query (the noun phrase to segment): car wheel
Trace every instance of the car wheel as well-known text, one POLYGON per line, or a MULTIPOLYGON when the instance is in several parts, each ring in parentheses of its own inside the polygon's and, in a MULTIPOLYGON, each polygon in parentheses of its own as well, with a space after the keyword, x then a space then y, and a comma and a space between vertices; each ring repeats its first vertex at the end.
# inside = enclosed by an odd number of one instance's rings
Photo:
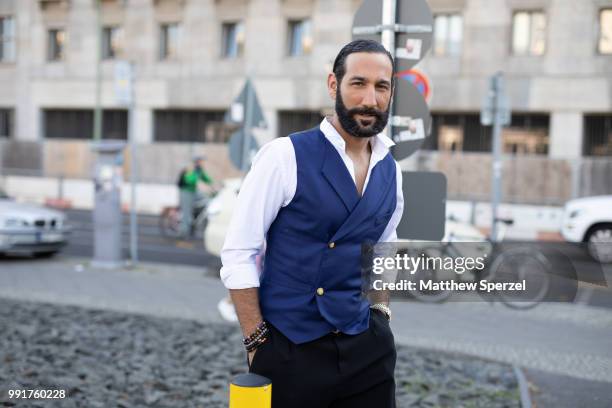
POLYGON ((597 261, 601 263, 612 263, 612 224, 607 224, 593 228, 589 233, 586 240, 589 254, 597 261))

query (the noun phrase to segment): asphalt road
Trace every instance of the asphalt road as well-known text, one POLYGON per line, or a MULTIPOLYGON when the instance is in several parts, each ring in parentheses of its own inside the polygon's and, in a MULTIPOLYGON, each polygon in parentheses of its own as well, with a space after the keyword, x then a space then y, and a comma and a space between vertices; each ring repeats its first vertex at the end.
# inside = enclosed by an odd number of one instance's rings
MULTIPOLYGON (((150 215, 138 215, 138 256, 140 261, 157 262, 186 265, 216 267, 220 266, 219 258, 206 252, 204 248, 202 239, 178 240, 168 239, 162 236, 158 227, 159 217, 150 215)), ((62 252, 66 255, 85 257, 93 257, 93 231, 92 212, 83 210, 70 210, 65 212, 73 229, 69 242, 62 252)), ((124 258, 128 260, 130 253, 129 243, 130 241, 129 214, 123 214, 122 245, 124 258)))
MULTIPOLYGON (((198 238, 187 240, 176 240, 168 239, 162 236, 158 227, 159 217, 150 215, 138 215, 138 238, 139 246, 138 255, 140 261, 159 262, 181 265, 206 266, 209 271, 218 271, 221 265, 219 258, 206 252, 204 248, 202 239, 198 238)), ((593 261, 583 249, 574 245, 561 242, 539 244, 548 253, 556 253, 561 266, 555 270, 567 269, 568 264, 581 282, 587 283, 587 288, 579 293, 578 303, 601 307, 612 308, 612 297, 607 287, 606 272, 609 276, 608 282, 612 282, 612 266, 604 267, 593 261)), ((84 257, 91 257, 93 253, 93 227, 91 211, 79 210, 70 210, 66 212, 69 220, 74 229, 68 245, 62 252, 66 255, 84 257)), ((129 259, 129 214, 123 214, 122 245, 125 259, 129 259)))

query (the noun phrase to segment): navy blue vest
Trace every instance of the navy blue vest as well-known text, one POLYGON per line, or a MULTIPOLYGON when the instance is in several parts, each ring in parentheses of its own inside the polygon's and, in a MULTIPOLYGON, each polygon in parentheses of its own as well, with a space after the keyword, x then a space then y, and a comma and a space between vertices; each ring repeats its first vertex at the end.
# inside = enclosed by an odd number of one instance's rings
POLYGON ((268 231, 266 255, 259 289, 260 305, 263 316, 295 344, 311 341, 337 329, 348 334, 357 334, 367 329, 369 320, 369 303, 362 295, 361 262, 361 244, 378 242, 396 207, 396 165, 390 153, 374 166, 364 194, 360 197, 350 174, 337 151, 319 129, 314 129, 290 135, 297 161, 297 187, 292 201, 281 209, 268 231))

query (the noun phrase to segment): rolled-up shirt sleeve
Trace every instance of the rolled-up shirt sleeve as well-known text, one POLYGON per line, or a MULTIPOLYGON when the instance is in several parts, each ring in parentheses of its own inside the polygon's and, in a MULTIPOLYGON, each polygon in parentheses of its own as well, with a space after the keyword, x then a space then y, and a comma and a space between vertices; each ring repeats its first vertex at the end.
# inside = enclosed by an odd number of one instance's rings
POLYGON ((221 260, 223 265, 220 271, 221 278, 226 288, 231 289, 242 289, 254 287, 259 287, 259 273, 256 262, 257 255, 261 252, 268 229, 282 207, 288 205, 295 192, 295 186, 291 185, 291 175, 295 173, 295 155, 290 138, 280 138, 272 141, 263 146, 254 158, 251 168, 241 186, 230 224, 221 253, 221 260))

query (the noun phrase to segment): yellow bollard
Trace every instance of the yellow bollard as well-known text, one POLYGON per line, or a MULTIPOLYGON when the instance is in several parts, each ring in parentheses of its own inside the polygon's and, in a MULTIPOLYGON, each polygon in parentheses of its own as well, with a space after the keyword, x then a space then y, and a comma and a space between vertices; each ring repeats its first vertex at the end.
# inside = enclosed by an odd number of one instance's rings
POLYGON ((272 383, 268 378, 252 373, 237 375, 230 384, 230 389, 229 408, 271 408, 272 383))

